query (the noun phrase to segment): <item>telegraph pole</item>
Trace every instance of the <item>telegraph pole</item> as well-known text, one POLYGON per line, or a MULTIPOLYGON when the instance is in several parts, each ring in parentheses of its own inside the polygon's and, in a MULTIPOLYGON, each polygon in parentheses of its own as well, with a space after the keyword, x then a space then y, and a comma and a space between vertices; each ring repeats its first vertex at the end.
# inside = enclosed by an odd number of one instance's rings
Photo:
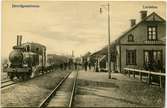
POLYGON ((108 2, 108 71, 109 77, 107 78, 111 79, 111 58, 110 45, 110 4, 108 2))
MULTIPOLYGON (((111 79, 111 56, 110 43, 110 5, 108 1, 107 10, 107 14, 108 18, 107 16, 108 20, 107 22, 108 24, 108 34, 107 39, 108 37, 108 76, 109 74, 108 78, 111 79)), ((102 13, 102 8, 100 8, 100 13, 102 13)), ((105 6, 106 6, 106 5, 105 4, 105 6)))

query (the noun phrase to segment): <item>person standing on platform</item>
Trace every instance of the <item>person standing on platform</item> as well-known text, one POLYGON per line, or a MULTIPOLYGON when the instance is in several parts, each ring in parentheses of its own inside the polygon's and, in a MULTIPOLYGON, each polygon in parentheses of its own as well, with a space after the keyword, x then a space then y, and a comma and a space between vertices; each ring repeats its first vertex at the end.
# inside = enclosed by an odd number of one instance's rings
POLYGON ((87 66, 88 64, 87 59, 84 63, 84 66, 86 72, 87 70, 87 66))
POLYGON ((90 62, 88 63, 89 69, 90 71, 91 69, 91 63, 90 62))
POLYGON ((75 61, 74 65, 76 71, 77 69, 77 63, 75 61))

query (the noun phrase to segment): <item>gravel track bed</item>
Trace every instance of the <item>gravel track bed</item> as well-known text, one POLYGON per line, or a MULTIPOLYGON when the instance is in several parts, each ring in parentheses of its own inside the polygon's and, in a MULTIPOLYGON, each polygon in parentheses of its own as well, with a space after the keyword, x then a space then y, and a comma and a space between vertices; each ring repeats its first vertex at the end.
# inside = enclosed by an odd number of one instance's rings
POLYGON ((57 70, 57 71, 49 73, 43 76, 38 77, 34 79, 30 80, 26 82, 22 82, 14 86, 1 90, 1 106, 4 107, 12 107, 10 106, 17 107, 37 107, 47 96, 55 87, 58 83, 66 74, 70 72, 71 71, 63 71, 57 70))
POLYGON ((3 81, 9 79, 7 76, 7 73, 2 71, 1 72, 1 81, 3 81))

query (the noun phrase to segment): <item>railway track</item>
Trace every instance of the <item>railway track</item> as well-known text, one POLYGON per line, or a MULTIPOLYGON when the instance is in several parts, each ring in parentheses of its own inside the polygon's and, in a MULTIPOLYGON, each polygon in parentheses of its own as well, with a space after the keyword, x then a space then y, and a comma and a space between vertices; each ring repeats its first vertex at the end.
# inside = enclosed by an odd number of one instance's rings
POLYGON ((12 85, 14 85, 18 82, 14 82, 10 80, 5 80, 7 81, 2 81, 1 84, 1 89, 12 85))
POLYGON ((50 94, 41 102, 39 106, 40 108, 53 107, 72 107, 73 105, 75 95, 76 85, 78 75, 78 71, 74 71, 70 73, 65 76, 58 84, 50 94))
POLYGON ((18 81, 12 81, 9 79, 2 81, 1 82, 1 89, 9 86, 14 85, 17 83, 22 82, 24 82, 35 79, 36 78, 40 77, 47 74, 52 73, 50 72, 46 72, 48 73, 38 75, 27 80, 21 81, 16 80, 18 81))
POLYGON ((10 81, 12 81, 8 79, 8 80, 1 81, 1 83, 5 83, 10 81))

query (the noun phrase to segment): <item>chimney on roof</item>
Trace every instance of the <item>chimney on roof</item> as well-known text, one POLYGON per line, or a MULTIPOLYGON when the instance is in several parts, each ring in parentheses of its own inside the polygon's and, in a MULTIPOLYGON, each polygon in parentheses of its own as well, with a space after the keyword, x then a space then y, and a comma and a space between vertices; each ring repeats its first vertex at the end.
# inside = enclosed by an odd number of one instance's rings
POLYGON ((143 20, 147 15, 147 11, 143 11, 145 10, 141 11, 140 12, 141 16, 141 20, 143 20))
POLYGON ((135 24, 136 26, 136 19, 130 19, 130 24, 132 28, 135 24))

